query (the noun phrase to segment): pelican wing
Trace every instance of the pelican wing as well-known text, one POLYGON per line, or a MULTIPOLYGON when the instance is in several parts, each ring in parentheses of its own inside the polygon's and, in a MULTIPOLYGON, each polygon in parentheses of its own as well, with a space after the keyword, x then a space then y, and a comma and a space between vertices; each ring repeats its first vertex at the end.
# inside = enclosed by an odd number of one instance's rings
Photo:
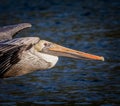
POLYGON ((22 51, 25 46, 24 45, 20 46, 12 45, 4 44, 0 44, 0 76, 1 76, 13 65, 20 61, 20 56, 22 51))
POLYGON ((40 40, 39 38, 35 37, 26 37, 22 38, 19 38, 13 39, 9 41, 4 41, 2 42, 1 40, 0 45, 0 77, 7 71, 15 64, 16 64, 20 61, 22 54, 22 52, 27 50, 29 49, 40 40))
POLYGON ((13 36, 14 35, 18 32, 26 28, 31 27, 31 24, 29 23, 22 23, 20 24, 13 25, 5 26, 0 28, 0 40, 11 40, 13 36))

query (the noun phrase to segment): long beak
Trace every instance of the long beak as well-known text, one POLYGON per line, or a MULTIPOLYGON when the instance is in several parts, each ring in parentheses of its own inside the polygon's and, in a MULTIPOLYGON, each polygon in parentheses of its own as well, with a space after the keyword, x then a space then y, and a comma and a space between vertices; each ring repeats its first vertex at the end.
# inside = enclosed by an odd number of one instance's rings
POLYGON ((49 48, 49 51, 53 52, 52 53, 57 55, 58 56, 62 56, 74 58, 79 59, 86 59, 99 60, 104 61, 104 57, 91 54, 86 53, 79 51, 67 48, 56 44, 53 44, 52 47, 49 48))

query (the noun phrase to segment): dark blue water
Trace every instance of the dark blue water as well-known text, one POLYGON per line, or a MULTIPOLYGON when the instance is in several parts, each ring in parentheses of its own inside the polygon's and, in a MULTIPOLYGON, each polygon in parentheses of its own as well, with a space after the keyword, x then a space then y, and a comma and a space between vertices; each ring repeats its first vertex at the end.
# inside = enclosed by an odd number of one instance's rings
POLYGON ((65 106, 69 105, 88 106, 119 106, 120 102, 120 16, 119 12, 120 0, 92 0, 94 1, 86 0, 25 0, 0 0, 0 26, 19 23, 24 22, 28 22, 32 23, 33 27, 18 34, 17 37, 34 36, 38 36, 43 39, 57 43, 73 49, 80 50, 98 55, 101 55, 105 57, 105 62, 95 61, 77 60, 66 58, 61 58, 57 64, 53 69, 42 71, 36 72, 19 77, 4 79, 0 79, 0 106, 27 106, 50 105, 61 105, 65 106))

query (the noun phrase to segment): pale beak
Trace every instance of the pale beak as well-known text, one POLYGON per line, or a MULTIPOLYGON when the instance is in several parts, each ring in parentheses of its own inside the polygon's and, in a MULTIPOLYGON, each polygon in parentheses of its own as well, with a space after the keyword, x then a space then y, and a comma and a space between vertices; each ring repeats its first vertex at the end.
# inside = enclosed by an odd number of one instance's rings
POLYGON ((79 59, 86 59, 99 60, 104 61, 104 57, 91 54, 86 53, 79 51, 67 48, 56 44, 51 44, 53 45, 49 48, 48 49, 51 53, 52 54, 56 55, 57 56, 62 56, 74 58, 79 59))

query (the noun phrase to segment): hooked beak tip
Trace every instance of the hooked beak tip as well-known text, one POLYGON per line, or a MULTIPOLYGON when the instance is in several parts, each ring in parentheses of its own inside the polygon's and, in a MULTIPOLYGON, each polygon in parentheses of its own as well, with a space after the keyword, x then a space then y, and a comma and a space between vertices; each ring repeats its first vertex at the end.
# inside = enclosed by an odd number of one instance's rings
POLYGON ((104 57, 102 55, 101 60, 104 61, 105 61, 104 57))

